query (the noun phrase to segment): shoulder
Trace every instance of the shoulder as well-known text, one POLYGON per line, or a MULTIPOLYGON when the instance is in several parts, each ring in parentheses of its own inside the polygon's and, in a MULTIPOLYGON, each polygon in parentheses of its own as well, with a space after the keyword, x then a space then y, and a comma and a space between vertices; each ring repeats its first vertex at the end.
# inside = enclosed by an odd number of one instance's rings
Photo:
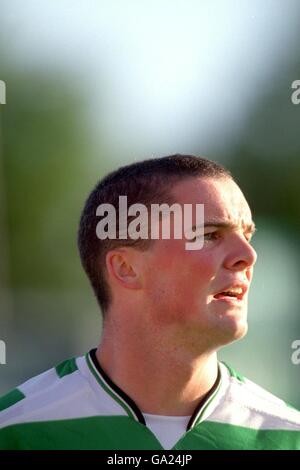
POLYGON ((300 412, 279 398, 239 373, 235 369, 222 362, 223 375, 227 374, 227 389, 224 396, 223 407, 223 413, 229 414, 232 424, 258 429, 281 430, 300 431, 300 412))
POLYGON ((0 398, 0 428, 15 424, 33 421, 60 419, 63 415, 67 417, 78 398, 86 391, 85 380, 78 368, 78 361, 82 358, 72 358, 64 361, 52 368, 30 379, 5 395, 0 398))

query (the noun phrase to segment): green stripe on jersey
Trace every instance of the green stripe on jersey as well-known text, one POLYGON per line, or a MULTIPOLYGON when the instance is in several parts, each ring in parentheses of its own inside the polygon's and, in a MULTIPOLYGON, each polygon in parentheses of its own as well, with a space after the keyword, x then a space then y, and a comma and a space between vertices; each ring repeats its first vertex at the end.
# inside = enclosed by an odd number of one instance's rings
POLYGON ((0 399, 0 411, 2 411, 10 407, 25 398, 25 396, 20 390, 16 388, 5 395, 0 399))
POLYGON ((75 358, 73 358, 64 361, 56 366, 55 368, 57 375, 61 378, 74 372, 78 369, 75 358))
MULTIPOLYGON (((9 426, 0 430, 0 449, 13 450, 70 450, 74 449, 83 450, 163 450, 162 446, 152 432, 145 426, 125 416, 96 416, 94 417, 52 421, 24 423, 9 426)), ((174 446, 171 450, 300 450, 300 431, 274 430, 261 430, 207 421, 199 424, 185 434, 174 446)))
POLYGON ((162 450, 163 448, 157 439, 147 427, 133 420, 126 416, 99 416, 95 417, 64 420, 24 423, 9 426, 0 430, 0 450, 86 450, 148 450, 162 450))
POLYGON ((216 422, 206 421, 197 426, 186 434, 173 448, 176 450, 300 450, 300 431, 274 429, 270 430, 266 429, 256 429, 216 422))

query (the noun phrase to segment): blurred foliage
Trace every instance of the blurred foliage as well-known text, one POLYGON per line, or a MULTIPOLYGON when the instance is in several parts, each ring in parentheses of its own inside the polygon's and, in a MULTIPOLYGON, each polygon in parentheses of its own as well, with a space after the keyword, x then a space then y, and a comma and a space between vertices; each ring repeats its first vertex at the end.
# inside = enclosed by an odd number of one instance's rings
POLYGON ((276 77, 266 88, 265 93, 259 93, 249 112, 242 132, 237 136, 235 145, 227 156, 229 168, 240 183, 254 210, 254 216, 273 220, 284 230, 289 231, 289 236, 297 236, 300 226, 300 106, 293 105, 291 101, 291 84, 300 73, 300 63, 292 61, 288 68, 282 71, 276 77))
POLYGON ((97 166, 100 174, 95 176, 87 163, 91 154, 79 90, 73 89, 66 79, 53 72, 22 71, 11 68, 6 72, 1 66, 1 77, 7 84, 7 104, 1 110, 2 168, 5 187, 7 238, 9 242, 10 270, 10 283, 13 288, 56 288, 73 286, 82 281, 82 271, 78 260, 76 244, 76 231, 81 208, 88 191, 102 173, 100 157, 97 166))

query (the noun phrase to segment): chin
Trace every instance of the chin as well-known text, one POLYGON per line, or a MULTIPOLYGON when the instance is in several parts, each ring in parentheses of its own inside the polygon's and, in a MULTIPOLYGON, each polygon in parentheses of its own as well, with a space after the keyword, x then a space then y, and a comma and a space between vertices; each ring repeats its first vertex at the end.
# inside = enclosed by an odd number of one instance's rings
POLYGON ((247 333, 248 329, 248 325, 246 317, 227 316, 223 320, 220 331, 220 334, 222 338, 222 344, 224 345, 242 339, 247 333))

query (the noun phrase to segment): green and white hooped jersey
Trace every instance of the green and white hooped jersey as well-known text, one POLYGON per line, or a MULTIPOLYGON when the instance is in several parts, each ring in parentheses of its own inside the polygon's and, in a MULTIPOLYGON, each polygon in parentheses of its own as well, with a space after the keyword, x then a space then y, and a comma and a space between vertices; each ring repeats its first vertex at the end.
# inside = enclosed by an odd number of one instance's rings
MULTIPOLYGON (((85 356, 67 360, 57 366, 29 380, 0 399, 0 449, 55 449, 160 450, 164 449, 161 442, 145 423, 145 418, 135 403, 107 377, 97 361, 94 349, 85 356)), ((223 363, 219 363, 219 376, 213 388, 197 407, 186 426, 185 430, 173 446, 172 450, 263 449, 277 449, 300 450, 300 413, 249 380, 244 378, 223 363)))

